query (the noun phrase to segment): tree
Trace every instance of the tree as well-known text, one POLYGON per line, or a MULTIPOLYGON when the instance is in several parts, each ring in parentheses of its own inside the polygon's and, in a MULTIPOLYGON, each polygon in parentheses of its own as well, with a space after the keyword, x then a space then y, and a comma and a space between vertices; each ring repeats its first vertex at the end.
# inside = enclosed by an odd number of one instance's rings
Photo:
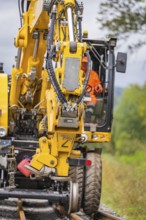
POLYGON ((106 1, 108 0, 102 0, 102 2, 99 9, 97 21, 101 24, 101 28, 107 29, 109 34, 109 36, 115 36, 120 38, 121 39, 126 39, 132 35, 135 35, 137 34, 141 37, 134 43, 129 45, 129 49, 132 50, 138 48, 139 48, 145 44, 146 44, 146 14, 146 1, 144 0, 112 0, 106 1))
POLYGON ((114 116, 113 133, 113 137, 112 141, 114 144, 116 151, 120 154, 128 154, 133 153, 139 149, 137 148, 145 145, 146 141, 146 104, 145 100, 146 88, 146 84, 142 87, 141 87, 137 85, 133 85, 126 89, 125 90, 121 98, 121 100, 117 108, 114 116))

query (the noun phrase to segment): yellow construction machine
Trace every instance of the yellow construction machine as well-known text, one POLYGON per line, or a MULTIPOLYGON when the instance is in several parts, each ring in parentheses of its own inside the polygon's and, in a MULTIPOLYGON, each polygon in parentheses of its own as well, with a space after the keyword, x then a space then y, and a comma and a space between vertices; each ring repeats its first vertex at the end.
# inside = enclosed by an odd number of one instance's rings
POLYGON ((109 142, 111 137, 111 129, 113 105, 114 86, 115 66, 118 72, 125 72, 126 60, 126 55, 120 52, 115 62, 114 49, 116 45, 116 38, 112 38, 107 40, 89 39, 86 32, 83 36, 82 29, 83 3, 80 3, 75 0, 18 0, 21 21, 22 25, 18 31, 14 44, 18 51, 15 64, 12 69, 11 76, 4 72, 2 62, 0 65, 0 176, 0 198, 23 198, 46 199, 53 203, 63 205, 68 213, 77 211, 82 207, 87 215, 94 215, 98 209, 100 201, 102 172, 101 153, 101 148, 99 143, 109 142), (90 122, 86 122, 85 113, 88 107, 87 102, 90 98, 87 88, 90 75, 91 68, 98 72, 103 89, 103 93, 97 93, 97 103, 94 109, 90 122), (81 69, 82 59, 85 55, 88 59, 88 69, 85 75, 81 69))

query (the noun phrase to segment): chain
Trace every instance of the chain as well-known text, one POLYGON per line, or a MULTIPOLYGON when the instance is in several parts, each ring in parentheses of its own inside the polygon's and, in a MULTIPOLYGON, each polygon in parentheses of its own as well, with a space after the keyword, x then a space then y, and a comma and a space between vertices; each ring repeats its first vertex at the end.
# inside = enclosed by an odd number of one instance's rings
POLYGON ((13 156, 12 158, 8 158, 8 173, 9 177, 8 181, 9 185, 10 188, 14 188, 15 186, 15 178, 16 164, 16 160, 13 156))

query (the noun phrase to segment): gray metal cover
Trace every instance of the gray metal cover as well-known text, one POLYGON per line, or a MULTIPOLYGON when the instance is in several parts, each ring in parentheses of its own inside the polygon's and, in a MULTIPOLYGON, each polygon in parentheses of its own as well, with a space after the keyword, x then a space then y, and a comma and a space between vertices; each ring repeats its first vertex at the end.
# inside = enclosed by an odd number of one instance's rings
POLYGON ((78 117, 76 118, 72 118, 60 117, 58 123, 58 127, 67 128, 78 128, 79 126, 79 122, 78 117))
POLYGON ((67 91, 73 91, 78 88, 79 88, 79 73, 80 63, 80 59, 76 58, 66 58, 65 69, 65 74, 63 83, 63 87, 66 88, 67 91))

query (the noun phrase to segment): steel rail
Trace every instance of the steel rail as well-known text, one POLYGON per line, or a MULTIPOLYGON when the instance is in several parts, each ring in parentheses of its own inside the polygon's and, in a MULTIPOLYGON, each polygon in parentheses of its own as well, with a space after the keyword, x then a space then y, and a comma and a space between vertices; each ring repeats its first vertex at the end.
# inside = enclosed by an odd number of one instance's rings
POLYGON ((108 210, 105 211, 101 209, 99 209, 95 216, 92 218, 87 215, 81 209, 79 212, 75 213, 70 213, 70 215, 68 215, 63 206, 58 205, 54 205, 48 209, 48 204, 45 200, 43 204, 40 200, 36 201, 38 200, 31 199, 33 200, 28 200, 28 203, 26 203, 27 199, 23 200, 20 198, 11 202, 15 202, 16 208, 14 208, 14 204, 10 202, 12 201, 10 200, 7 204, 7 199, 6 201, 6 205, 5 202, 3 202, 1 203, 3 204, 1 208, 2 212, 6 212, 7 214, 6 216, 8 220, 8 212, 10 211, 10 220, 13 215, 11 213, 15 213, 15 216, 17 213, 17 217, 15 217, 15 219, 17 218, 20 220, 27 220, 27 218, 28 217, 30 219, 34 219, 35 216, 41 215, 43 217, 41 218, 50 219, 49 217, 52 216, 51 220, 52 219, 65 220, 65 219, 76 220, 124 220, 126 219, 117 216, 113 213, 108 210), (26 211, 27 215, 27 216, 26 218, 25 213, 26 211), (38 202, 40 203, 38 205, 37 201, 38 202), (4 203, 5 205, 3 208, 4 203))
POLYGON ((82 218, 75 213, 71 213, 70 215, 70 219, 73 220, 84 220, 82 218))
POLYGON ((124 220, 124 219, 113 214, 106 212, 108 211, 99 210, 97 214, 97 217, 105 218, 104 217, 107 219, 105 220, 124 220))

